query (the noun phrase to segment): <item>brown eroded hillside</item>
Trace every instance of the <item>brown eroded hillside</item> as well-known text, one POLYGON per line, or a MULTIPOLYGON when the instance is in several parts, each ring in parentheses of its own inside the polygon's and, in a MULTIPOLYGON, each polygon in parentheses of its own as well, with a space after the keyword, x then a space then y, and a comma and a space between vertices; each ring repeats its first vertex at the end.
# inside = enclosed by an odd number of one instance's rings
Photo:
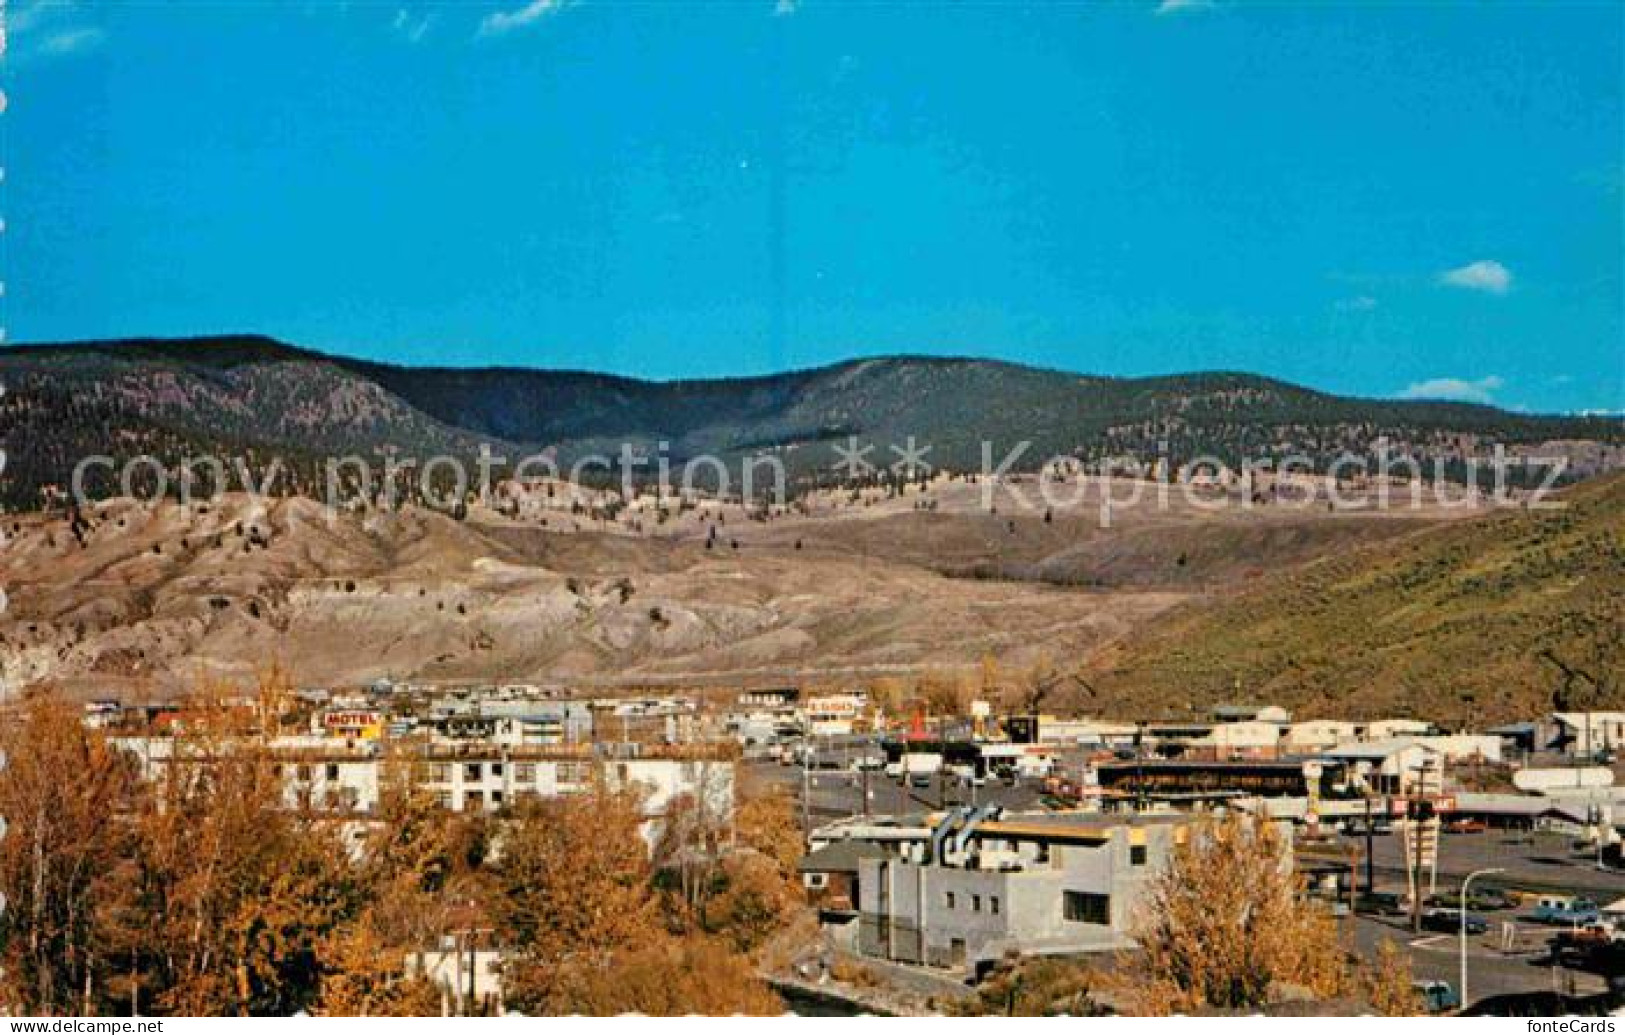
POLYGON ((1043 655, 1078 659, 1146 625, 1175 604, 1310 558, 1338 544, 1403 538, 1452 515, 1263 510, 1212 513, 1185 505, 1120 507, 1101 528, 1097 497, 1050 513, 1018 504, 1032 483, 994 495, 995 514, 980 509, 980 487, 945 478, 898 495, 825 492, 762 520, 738 506, 705 501, 660 520, 645 498, 602 520, 571 512, 476 508, 465 522, 421 508, 333 516, 301 497, 260 501, 234 494, 205 504, 144 506, 122 499, 97 505, 77 531, 63 513, 15 517, 0 568, 13 605, 0 624, 5 679, 14 686, 52 679, 85 694, 172 690, 210 674, 241 678, 278 659, 304 684, 356 684, 383 676, 428 680, 488 680, 624 686, 671 680, 729 683, 799 677, 836 679, 975 663, 988 654, 1017 666, 1043 655))

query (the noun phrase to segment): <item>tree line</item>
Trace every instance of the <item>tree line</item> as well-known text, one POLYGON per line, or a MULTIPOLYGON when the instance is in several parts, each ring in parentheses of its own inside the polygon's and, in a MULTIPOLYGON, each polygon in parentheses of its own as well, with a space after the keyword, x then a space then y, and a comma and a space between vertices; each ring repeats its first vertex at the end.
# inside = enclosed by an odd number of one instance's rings
POLYGON ((452 814, 416 788, 402 762, 386 764, 379 811, 370 821, 343 820, 286 804, 278 762, 256 737, 221 724, 191 736, 186 763, 159 780, 141 780, 128 754, 82 723, 76 709, 47 693, 24 702, 0 728, 0 813, 6 820, 0 843, 0 1000, 12 1012, 39 1015, 436 1015, 456 1009, 516 1010, 533 1014, 776 1014, 785 1008, 758 976, 760 957, 799 907, 795 869, 801 846, 788 803, 773 794, 745 802, 734 817, 711 816, 693 800, 672 807, 651 850, 639 795, 601 785, 580 796, 523 802, 495 815, 452 814), (413 955, 449 944, 503 948, 501 1003, 466 1001, 425 977, 413 955))

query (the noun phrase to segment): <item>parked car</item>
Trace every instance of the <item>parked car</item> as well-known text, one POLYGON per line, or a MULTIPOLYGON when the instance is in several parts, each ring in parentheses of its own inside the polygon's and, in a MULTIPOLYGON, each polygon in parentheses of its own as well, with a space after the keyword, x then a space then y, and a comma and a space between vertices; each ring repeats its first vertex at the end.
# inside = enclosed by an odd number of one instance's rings
MULTIPOLYGON (((1492 888, 1473 889, 1467 900, 1467 908, 1474 912, 1504 910, 1514 908, 1516 904, 1513 898, 1503 890, 1492 888)), ((1460 893, 1456 889, 1431 896, 1427 900, 1427 905, 1449 909, 1459 909, 1461 904, 1460 893)))
POLYGON ((1375 892, 1360 895, 1356 901, 1357 912, 1386 916, 1402 916, 1408 912, 1404 896, 1397 893, 1375 892))
POLYGON ((1484 822, 1475 818, 1465 817, 1451 821, 1445 825, 1445 829, 1448 833, 1463 834, 1485 832, 1488 828, 1484 822))
MULTIPOLYGON (((1393 834, 1393 827, 1391 823, 1385 820, 1378 819, 1373 821, 1370 826, 1370 836, 1387 836, 1393 834)), ((1366 837, 1368 828, 1362 819, 1348 822, 1344 829, 1344 833, 1352 837, 1366 837)))
POLYGON ((1589 899, 1559 895, 1543 895, 1537 901, 1532 917, 1536 922, 1574 927, 1597 922, 1600 916, 1598 904, 1589 899))
POLYGON ((1465 921, 1458 909, 1427 909, 1422 916, 1422 926, 1425 930, 1449 933, 1459 933, 1464 927, 1469 936, 1488 932, 1489 925, 1483 918, 1471 913, 1466 914, 1465 921))
POLYGON ((1413 987, 1427 1012, 1436 1014, 1456 1010, 1461 1006, 1460 998, 1449 982, 1433 980, 1413 982, 1413 987))

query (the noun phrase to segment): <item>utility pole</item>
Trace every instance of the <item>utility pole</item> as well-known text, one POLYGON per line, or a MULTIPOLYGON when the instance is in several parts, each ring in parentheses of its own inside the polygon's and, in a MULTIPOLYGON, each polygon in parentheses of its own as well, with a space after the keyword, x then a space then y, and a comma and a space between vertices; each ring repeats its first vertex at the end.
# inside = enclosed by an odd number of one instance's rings
POLYGON ((1365 862, 1366 878, 1365 885, 1367 896, 1375 894, 1374 859, 1374 819, 1371 795, 1367 793, 1365 800, 1365 815, 1366 819, 1365 834, 1366 849, 1365 854, 1365 862))
POLYGON ((804 742, 802 754, 802 812, 804 840, 810 840, 811 825, 810 810, 810 789, 809 746, 804 742))

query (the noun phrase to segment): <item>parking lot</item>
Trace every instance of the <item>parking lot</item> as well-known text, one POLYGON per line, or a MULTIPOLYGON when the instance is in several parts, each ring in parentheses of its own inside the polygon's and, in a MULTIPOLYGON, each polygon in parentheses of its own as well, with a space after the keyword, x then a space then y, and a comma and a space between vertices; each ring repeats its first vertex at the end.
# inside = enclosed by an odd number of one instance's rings
MULTIPOLYGON (((1430 883, 1424 874, 1423 893, 1454 894, 1467 874, 1492 868, 1503 872, 1478 877, 1473 884, 1474 896, 1490 888, 1533 895, 1551 893, 1575 895, 1603 905, 1625 895, 1625 872, 1599 869, 1594 852, 1579 850, 1572 838, 1554 832, 1491 831, 1442 835, 1436 881, 1430 883)), ((1561 1000, 1586 998, 1606 991, 1604 976, 1554 962, 1548 945, 1560 928, 1537 921, 1529 904, 1500 909, 1475 908, 1474 914, 1485 922, 1485 932, 1469 937, 1470 995, 1473 1001, 1542 995, 1561 1000)), ((1382 941, 1392 941, 1406 949, 1418 978, 1459 983, 1459 941, 1456 932, 1412 932, 1408 918, 1363 916, 1342 921, 1356 950, 1368 958, 1382 941)), ((1404 893, 1406 889, 1403 837, 1392 833, 1373 838, 1376 884, 1378 892, 1404 893)), ((1340 856, 1354 864, 1358 882, 1365 884, 1364 837, 1344 837, 1314 852, 1317 857, 1340 856)))
MULTIPOLYGON (((1014 811, 1039 806, 1042 791, 1035 780, 1010 785, 995 779, 977 787, 945 773, 920 781, 836 768, 803 770, 799 767, 762 761, 747 766, 748 778, 784 786, 799 798, 804 778, 810 791, 808 819, 814 826, 851 816, 916 814, 962 804, 998 803, 1014 811)), ((1562 892, 1606 903, 1625 895, 1625 873, 1598 868, 1594 854, 1576 850, 1573 838, 1550 832, 1485 832, 1442 835, 1436 892, 1454 893, 1467 873, 1495 867, 1506 872, 1475 880, 1474 889, 1498 888, 1513 892, 1562 892)), ((1536 995, 1548 1002, 1580 1002, 1607 991, 1604 976, 1554 962, 1548 944, 1559 928, 1535 922, 1530 906, 1479 911, 1487 930, 1469 938, 1470 994, 1475 1004, 1518 1003, 1536 995)), ((1346 942, 1362 957, 1372 959, 1382 942, 1393 942, 1410 957, 1415 978, 1459 984, 1459 941, 1453 930, 1412 932, 1408 917, 1359 915, 1340 920, 1346 942)), ((1404 892, 1406 883, 1401 836, 1390 834, 1373 838, 1377 891, 1404 892)), ((1315 851, 1320 858, 1337 857, 1354 865, 1362 889, 1365 881, 1364 837, 1343 836, 1315 851)))
POLYGON ((858 815, 899 815, 916 814, 959 805, 998 804, 1012 811, 1037 807, 1041 792, 1035 781, 1023 781, 1012 785, 992 779, 977 787, 945 773, 915 781, 889 776, 880 771, 861 772, 845 769, 809 769, 766 762, 749 763, 746 778, 787 787, 799 798, 804 777, 810 790, 810 817, 814 825, 858 815), (865 810, 865 792, 869 803, 865 810))
MULTIPOLYGON (((1549 928, 1524 928, 1514 948, 1504 952, 1500 946, 1500 920, 1497 914, 1486 915, 1494 920, 1487 935, 1469 938, 1469 997, 1475 1005, 1495 1000, 1544 996, 1578 1000, 1606 992, 1606 980, 1600 975, 1552 964, 1545 942, 1552 932, 1549 928)), ((1364 959, 1374 959, 1380 945, 1386 941, 1404 950, 1411 961, 1415 980, 1440 980, 1455 988, 1459 985, 1460 945, 1457 935, 1438 933, 1413 934, 1404 918, 1360 916, 1343 918, 1340 924, 1347 943, 1364 959)))

